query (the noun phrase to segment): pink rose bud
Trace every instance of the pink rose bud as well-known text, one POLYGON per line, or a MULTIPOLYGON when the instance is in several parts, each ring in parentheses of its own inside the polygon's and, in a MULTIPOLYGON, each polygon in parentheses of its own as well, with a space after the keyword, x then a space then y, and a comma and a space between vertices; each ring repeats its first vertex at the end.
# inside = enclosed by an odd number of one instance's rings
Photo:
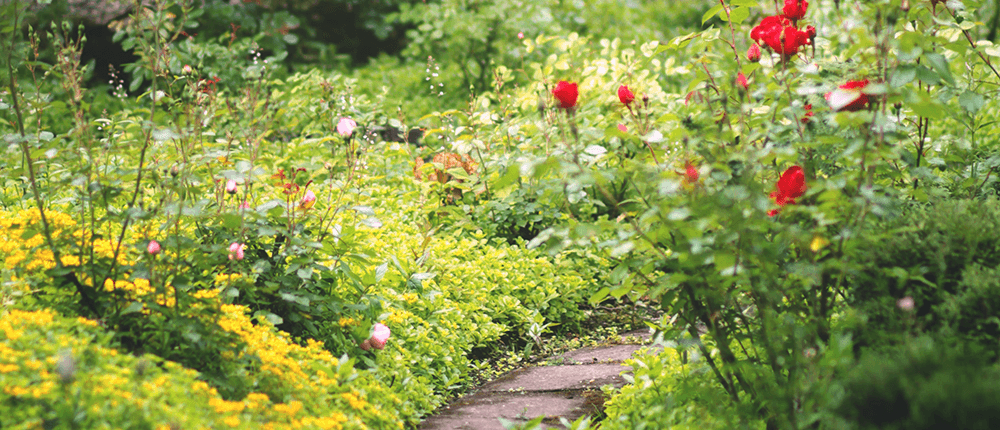
POLYGON ((182 73, 187 74, 191 74, 193 71, 192 67, 189 65, 185 64, 182 68, 182 73))
POLYGON ((147 248, 147 252, 152 255, 156 255, 160 253, 161 249, 161 248, 160 244, 156 241, 155 240, 151 240, 148 245, 147 248))
POLYGON ((245 209, 243 210, 250 209, 250 204, 245 200, 239 205, 239 209, 245 209))
POLYGON ((372 347, 379 350, 383 349, 387 341, 390 336, 390 329, 385 325, 381 323, 375 323, 373 330, 373 334, 369 340, 372 347))
POLYGON ((519 32, 517 35, 518 39, 523 39, 525 37, 523 32, 519 32))
POLYGON ((628 128, 623 124, 618 124, 617 129, 623 133, 627 133, 628 132, 628 128))
POLYGON ((237 242, 233 242, 229 247, 229 261, 234 259, 239 260, 244 260, 244 246, 246 245, 237 242))
POLYGON ((911 296, 907 296, 902 298, 897 301, 897 305, 901 310, 909 312, 913 310, 915 304, 914 300, 911 296))
POLYGON ((756 63, 760 61, 761 57, 761 53, 760 46, 756 43, 752 44, 747 51, 747 59, 751 62, 756 63))
POLYGON ((349 118, 341 118, 337 126, 337 132, 344 137, 350 137, 357 126, 356 122, 349 118))
POLYGON ((311 208, 315 204, 316 198, 315 194, 310 190, 305 193, 301 200, 299 207, 305 209, 311 208))
POLYGON ((231 194, 235 194, 237 191, 237 184, 235 180, 231 179, 227 181, 225 189, 227 193, 231 194))
POLYGON ((749 85, 746 76, 741 72, 739 72, 737 76, 736 80, 738 84, 743 90, 747 90, 749 89, 749 85))

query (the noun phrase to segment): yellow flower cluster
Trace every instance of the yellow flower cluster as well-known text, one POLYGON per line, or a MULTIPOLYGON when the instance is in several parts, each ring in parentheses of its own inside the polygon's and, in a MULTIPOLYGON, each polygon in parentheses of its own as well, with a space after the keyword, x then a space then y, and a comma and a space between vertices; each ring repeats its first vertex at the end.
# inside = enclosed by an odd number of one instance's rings
MULTIPOLYGON (((349 416, 332 408, 317 416, 316 411, 322 410, 321 405, 334 405, 338 399, 363 415, 380 417, 384 414, 369 403, 361 392, 354 390, 345 391, 338 376, 341 362, 324 349, 322 342, 308 339, 304 346, 293 342, 288 334, 277 330, 263 317, 254 322, 247 315, 249 309, 240 305, 222 305, 223 317, 217 322, 224 330, 237 334, 248 347, 243 353, 253 356, 260 360, 259 372, 250 376, 250 385, 261 387, 274 399, 284 399, 285 403, 274 404, 271 408, 275 415, 287 417, 287 424, 295 428, 302 426, 325 429, 362 428, 367 426, 355 416, 349 416)), ((236 406, 223 403, 217 403, 219 410, 236 406)), ((248 406, 252 401, 250 395, 244 401, 248 406)), ((402 427, 402 422, 396 422, 395 426, 402 427)))
POLYGON ((238 273, 227 274, 225 273, 222 273, 215 275, 214 282, 214 286, 225 286, 232 285, 236 283, 243 278, 243 275, 238 273))
POLYGON ((174 288, 168 285, 158 292, 156 287, 152 286, 148 279, 138 278, 131 282, 122 280, 114 281, 106 279, 103 288, 108 292, 120 291, 125 292, 127 296, 130 300, 153 300, 162 306, 173 307, 176 302, 176 297, 174 288))
MULTIPOLYGON (((5 268, 11 270, 18 267, 28 271, 50 269, 56 266, 51 250, 46 247, 45 238, 40 230, 31 237, 24 239, 26 230, 32 226, 41 226, 40 212, 36 209, 29 209, 14 213, 0 210, 0 255, 3 259, 5 268)), ((102 258, 111 258, 114 254, 114 247, 111 241, 106 239, 95 239, 90 242, 83 232, 76 228, 76 223, 68 214, 46 210, 45 215, 52 230, 51 234, 54 239, 59 239, 68 234, 78 243, 93 244, 94 256, 102 258)), ((80 256, 72 254, 65 254, 60 257, 64 266, 81 266, 80 256)), ((119 254, 118 261, 123 264, 128 262, 123 252, 119 254)))
MULTIPOLYGON (((172 362, 153 363, 157 358, 150 356, 140 358, 118 352, 91 340, 100 330, 92 320, 62 318, 51 310, 31 311, 11 310, 0 318, 0 410, 0 414, 14 414, 4 418, 5 423, 14 423, 16 428, 33 428, 40 425, 44 409, 69 401, 60 386, 68 383, 75 397, 71 400, 87 411, 88 417, 104 422, 100 427, 277 429, 329 429, 402 428, 402 423, 385 416, 367 401, 362 391, 342 386, 340 362, 323 349, 322 342, 310 341, 301 346, 263 320, 253 325, 243 306, 224 306, 225 315, 219 325, 238 334, 251 346, 244 353, 258 356, 263 364, 256 386, 266 389, 277 384, 288 388, 278 399, 261 392, 248 393, 243 400, 225 400, 205 381, 197 380, 195 372, 172 362), (17 409, 4 408, 6 397, 17 397, 17 409), (90 358, 82 365, 81 357, 105 357, 97 360, 90 358)), ((355 371, 348 365, 346 376, 355 371)))

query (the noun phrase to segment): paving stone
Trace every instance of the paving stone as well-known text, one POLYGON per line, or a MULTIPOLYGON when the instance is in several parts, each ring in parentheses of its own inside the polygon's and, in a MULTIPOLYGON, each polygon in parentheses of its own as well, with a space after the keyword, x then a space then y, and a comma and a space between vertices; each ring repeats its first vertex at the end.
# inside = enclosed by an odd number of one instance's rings
POLYGON ((566 364, 581 364, 604 363, 615 362, 619 363, 631 357, 632 353, 644 347, 641 345, 613 345, 609 346, 588 347, 574 350, 552 358, 551 361, 558 362, 561 360, 566 364))
POLYGON ((594 406, 588 403, 580 389, 566 392, 480 392, 467 396, 428 419, 421 425, 422 430, 467 429, 503 429, 499 417, 515 422, 525 422, 537 416, 549 417, 548 422, 558 422, 558 416, 572 421, 586 414, 595 414, 594 406))
POLYGON ((512 390, 533 391, 547 391, 570 390, 586 388, 598 388, 607 383, 619 387, 626 383, 619 373, 631 369, 618 363, 602 363, 600 364, 548 366, 531 367, 514 371, 482 387, 482 391, 508 391, 512 390))

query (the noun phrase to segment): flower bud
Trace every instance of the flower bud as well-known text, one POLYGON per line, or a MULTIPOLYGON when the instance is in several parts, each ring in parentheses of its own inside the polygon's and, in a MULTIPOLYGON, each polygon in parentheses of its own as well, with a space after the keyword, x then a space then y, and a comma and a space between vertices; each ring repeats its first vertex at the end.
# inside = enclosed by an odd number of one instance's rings
POLYGON ((750 46, 747 52, 747 59, 751 62, 756 63, 760 61, 761 57, 761 53, 760 46, 755 43, 750 46))
POLYGON ((305 193, 305 194, 302 198, 300 203, 300 207, 304 209, 308 209, 312 207, 316 201, 316 197, 314 193, 310 190, 305 193))
POLYGON ((237 184, 235 180, 231 179, 227 181, 225 189, 227 193, 231 194, 235 194, 237 191, 237 184))
POLYGON ((147 246, 147 252, 151 255, 155 255, 159 254, 161 250, 161 246, 160 245, 157 241, 153 240, 151 240, 147 246))
POLYGON ((626 107, 630 107, 630 104, 635 100, 635 96, 629 88, 625 85, 621 85, 616 92, 621 103, 625 105, 626 107))

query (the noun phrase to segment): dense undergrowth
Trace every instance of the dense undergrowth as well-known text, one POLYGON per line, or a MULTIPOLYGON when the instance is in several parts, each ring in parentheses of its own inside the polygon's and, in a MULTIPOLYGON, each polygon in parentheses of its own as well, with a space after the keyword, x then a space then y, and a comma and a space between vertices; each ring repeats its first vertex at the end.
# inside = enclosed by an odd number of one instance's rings
MULTIPOLYGON (((633 357, 633 383, 609 395, 600 428, 987 428, 996 402, 998 309, 997 152, 993 87, 998 84, 995 7, 975 1, 775 2, 667 3, 463 1, 386 3, 399 9, 374 21, 406 27, 410 43, 399 57, 384 56, 357 70, 306 63, 293 38, 262 32, 254 37, 213 24, 195 36, 207 11, 194 2, 147 2, 112 24, 118 42, 136 56, 107 87, 86 85, 92 70, 80 61, 84 41, 72 25, 39 26, 32 18, 47 2, 3 4, 1 126, 8 155, 0 160, 0 256, 3 260, 0 425, 4 428, 411 428, 449 397, 501 367, 550 351, 550 336, 574 337, 594 332, 594 310, 656 308, 650 324, 665 349, 633 357)), ((285 22, 294 36, 294 16, 264 15, 285 22)))

